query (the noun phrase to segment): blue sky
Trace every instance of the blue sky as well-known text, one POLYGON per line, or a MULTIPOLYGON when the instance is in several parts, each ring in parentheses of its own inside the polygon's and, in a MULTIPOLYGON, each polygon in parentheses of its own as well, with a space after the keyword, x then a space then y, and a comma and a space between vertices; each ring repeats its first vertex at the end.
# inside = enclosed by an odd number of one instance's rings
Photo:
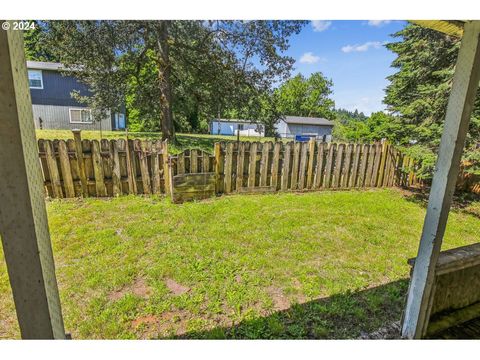
POLYGON ((384 95, 384 90, 388 83, 386 77, 396 71, 389 66, 396 56, 382 45, 393 40, 390 35, 400 30, 406 25, 406 21, 384 21, 380 20, 372 21, 363 20, 349 21, 322 21, 313 21, 304 28, 300 34, 290 37, 290 47, 287 54, 296 60, 293 75, 300 73, 307 76, 313 72, 321 71, 328 78, 332 79, 334 84, 333 91, 336 108, 344 108, 350 110, 358 109, 368 115, 372 112, 384 110, 385 106, 382 102, 384 95))

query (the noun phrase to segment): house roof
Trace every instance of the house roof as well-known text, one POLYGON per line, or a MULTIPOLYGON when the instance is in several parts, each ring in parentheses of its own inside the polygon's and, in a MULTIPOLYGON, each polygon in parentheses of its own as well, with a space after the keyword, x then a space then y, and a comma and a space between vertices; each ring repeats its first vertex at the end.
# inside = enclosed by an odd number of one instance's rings
POLYGON ((51 70, 55 71, 64 69, 64 68, 63 64, 59 63, 51 62, 31 61, 27 61, 27 68, 30 69, 47 70, 51 70))
POLYGON ((289 124, 296 124, 313 125, 334 126, 334 123, 324 118, 307 117, 291 116, 286 116, 284 119, 285 122, 289 124))

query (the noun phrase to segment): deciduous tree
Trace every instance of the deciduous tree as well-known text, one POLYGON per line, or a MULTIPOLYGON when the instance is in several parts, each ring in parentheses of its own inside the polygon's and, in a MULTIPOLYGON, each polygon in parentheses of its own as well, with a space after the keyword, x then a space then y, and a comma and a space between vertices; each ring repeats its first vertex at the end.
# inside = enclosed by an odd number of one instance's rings
POLYGON ((334 119, 334 101, 329 97, 332 93, 333 82, 329 79, 325 78, 322 73, 318 72, 312 74, 307 78, 300 74, 288 80, 277 89, 279 99, 281 112, 285 115, 313 117, 321 117, 329 119, 334 119))
POLYGON ((160 121, 163 138, 174 138, 174 119, 180 124, 185 121, 195 129, 200 116, 211 116, 220 110, 234 107, 247 101, 239 95, 251 94, 268 89, 274 82, 281 81, 288 77, 294 60, 282 54, 288 47, 288 40, 290 36, 299 32, 305 23, 300 21, 84 21, 48 21, 46 27, 48 48, 53 50, 63 63, 91 88, 93 96, 81 99, 100 111, 117 107, 127 98, 127 103, 134 116, 147 118, 147 122, 160 121), (243 91, 246 87, 256 91, 243 91))

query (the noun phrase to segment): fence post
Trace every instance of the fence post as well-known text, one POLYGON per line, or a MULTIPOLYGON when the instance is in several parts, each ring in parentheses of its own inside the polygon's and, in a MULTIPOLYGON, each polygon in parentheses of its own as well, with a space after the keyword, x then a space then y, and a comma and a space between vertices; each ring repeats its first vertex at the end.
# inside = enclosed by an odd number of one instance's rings
POLYGON ((225 161, 224 172, 224 192, 229 194, 232 190, 232 175, 233 153, 233 145, 235 145, 231 142, 227 144, 226 149, 225 161))
POLYGON ((75 197, 75 193, 70 163, 66 141, 61 139, 58 144, 59 157, 62 176, 65 193, 65 197, 70 198, 75 197))
POLYGON ((239 144, 237 156, 237 160, 236 179, 236 191, 239 192, 243 187, 244 162, 245 150, 245 143, 241 142, 239 144))
POLYGON ((148 195, 152 193, 151 186, 151 182, 150 175, 148 167, 148 153, 151 149, 151 145, 149 146, 149 140, 141 140, 140 143, 139 161, 140 167, 140 172, 142 180, 143 190, 144 194, 148 195))
POLYGON ((222 179, 221 178, 221 144, 217 141, 214 145, 215 166, 215 172, 216 184, 215 188, 216 193, 220 193, 222 179))
POLYGON ((385 168, 383 176, 383 182, 381 186, 383 187, 387 187, 388 185, 389 176, 391 169, 392 165, 392 161, 391 146, 390 142, 387 142, 386 149, 386 159, 385 168))
POLYGON ((50 180, 53 192, 55 198, 63 198, 63 192, 61 184, 60 176, 58 168, 53 145, 52 141, 48 140, 45 143, 46 156, 47 164, 48 171, 50 175, 50 180))
POLYGON ((162 144, 163 148, 162 149, 162 155, 163 169, 164 179, 165 195, 167 196, 171 195, 171 190, 172 178, 171 178, 173 175, 171 170, 170 172, 170 165, 168 151, 168 140, 165 140, 162 144))
POLYGON ((384 140, 382 144, 381 153, 381 158, 379 171, 378 178, 376 186, 378 187, 382 187, 384 176, 385 170, 385 166, 387 155, 387 149, 388 141, 384 140))
POLYGON ((81 183, 82 192, 82 196, 88 197, 88 187, 85 169, 85 165, 84 161, 82 144, 81 133, 81 129, 73 129, 72 131, 74 139, 75 149, 77 160, 79 171, 79 175, 81 183))
POLYGON ((316 143, 315 138, 311 138, 309 142, 308 160, 307 181, 307 186, 306 184, 307 189, 311 189, 312 188, 314 171, 314 161, 315 147, 316 143))
POLYGON ((92 156, 92 162, 95 180, 95 185, 96 197, 102 196, 103 197, 107 195, 106 187, 104 181, 104 177, 103 160, 101 155, 100 146, 98 140, 92 140, 92 146, 91 150, 92 156))
MULTIPOLYGON (((137 194, 136 173, 134 158, 132 158, 133 153, 134 154, 133 150, 130 145, 130 141, 132 141, 128 139, 128 135, 127 133, 126 144, 126 165, 127 169, 128 181, 129 194, 137 194)), ((132 145, 133 147, 133 142, 132 145)))

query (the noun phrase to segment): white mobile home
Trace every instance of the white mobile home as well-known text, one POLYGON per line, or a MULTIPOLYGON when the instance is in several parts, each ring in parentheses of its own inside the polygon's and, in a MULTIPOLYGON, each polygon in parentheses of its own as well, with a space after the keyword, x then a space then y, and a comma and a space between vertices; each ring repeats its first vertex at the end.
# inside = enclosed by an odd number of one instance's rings
POLYGON ((215 119, 210 121, 209 129, 210 134, 215 135, 226 135, 235 136, 239 134, 241 136, 258 136, 260 137, 265 135, 264 129, 263 125, 257 122, 251 120, 237 119, 215 119))

